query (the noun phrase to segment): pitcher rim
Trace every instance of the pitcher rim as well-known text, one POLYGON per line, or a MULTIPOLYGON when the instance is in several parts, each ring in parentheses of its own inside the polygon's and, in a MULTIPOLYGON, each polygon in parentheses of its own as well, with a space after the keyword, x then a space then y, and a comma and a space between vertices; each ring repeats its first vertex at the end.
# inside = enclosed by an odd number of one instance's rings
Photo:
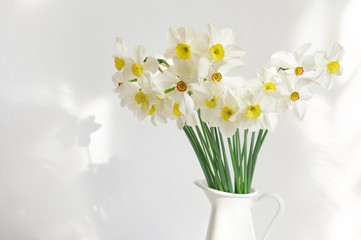
POLYGON ((213 189, 208 187, 207 183, 205 179, 198 179, 194 181, 194 184, 200 188, 206 191, 212 192, 213 193, 219 195, 236 198, 248 198, 253 197, 258 195, 257 189, 251 188, 251 192, 247 194, 241 194, 235 193, 223 192, 219 190, 213 189))

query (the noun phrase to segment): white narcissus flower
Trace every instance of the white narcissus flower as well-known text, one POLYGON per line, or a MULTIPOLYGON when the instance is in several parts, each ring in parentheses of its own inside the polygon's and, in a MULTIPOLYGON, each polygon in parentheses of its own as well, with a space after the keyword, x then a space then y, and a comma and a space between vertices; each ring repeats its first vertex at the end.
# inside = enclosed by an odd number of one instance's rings
MULTIPOLYGON (((154 126, 157 126, 156 121, 156 120, 161 122, 163 123, 167 123, 168 115, 169 117, 168 103, 166 99, 164 98, 156 97, 156 101, 154 102, 150 108, 148 115, 151 115, 151 121, 154 126)), ((162 94, 158 95, 161 96, 162 94)))
POLYGON ((179 107, 179 102, 175 102, 174 99, 169 98, 166 94, 165 98, 161 99, 157 105, 157 110, 158 108, 160 115, 161 113, 161 119, 158 115, 158 120, 162 121, 163 120, 167 121, 167 119, 176 120, 176 124, 179 129, 183 128, 185 124, 189 126, 194 126, 197 124, 196 117, 194 111, 184 112, 181 111, 179 107))
POLYGON ((224 90, 231 90, 242 87, 244 83, 244 79, 240 76, 231 75, 235 72, 239 71, 242 67, 237 61, 230 61, 226 62, 222 61, 212 63, 208 63, 202 59, 200 62, 200 68, 202 72, 199 72, 201 79, 205 80, 204 83, 210 87, 215 85, 222 88, 224 90))
POLYGON ((204 122, 212 122, 214 118, 220 111, 220 109, 223 104, 222 105, 223 99, 223 89, 217 85, 212 85, 206 84, 201 82, 198 88, 194 89, 193 92, 193 98, 195 103, 195 107, 196 109, 200 109, 201 117, 204 122))
POLYGON ((266 93, 262 89, 262 91, 251 92, 249 91, 241 95, 237 98, 241 99, 240 110, 234 117, 239 118, 241 124, 242 129, 249 129, 253 131, 261 129, 267 129, 273 131, 277 123, 277 116, 276 109, 277 103, 276 98, 266 93))
POLYGON ((327 57, 327 53, 323 51, 318 51, 314 53, 316 65, 317 69, 321 72, 317 80, 315 81, 318 83, 323 87, 329 90, 332 86, 334 79, 342 75, 343 68, 342 67, 339 62, 342 60, 344 53, 344 49, 339 43, 335 43, 331 52, 327 57))
POLYGON ((260 91, 267 95, 269 95, 275 98, 276 100, 276 106, 274 110, 274 112, 279 113, 283 113, 287 110, 287 106, 285 102, 283 97, 280 95, 279 88, 280 83, 281 85, 281 80, 277 72, 277 71, 276 67, 272 66, 270 67, 262 67, 258 69, 257 77, 247 80, 245 84, 245 88, 254 93, 260 91))
POLYGON ((246 81, 246 88, 252 91, 256 91, 261 90, 265 91, 266 94, 273 94, 278 92, 277 86, 280 84, 281 80, 277 72, 277 71, 276 67, 272 66, 270 67, 261 67, 258 69, 257 76, 256 78, 253 78, 246 81))
POLYGON ((148 116, 154 115, 157 111, 156 107, 159 101, 160 97, 165 96, 155 88, 145 87, 141 89, 139 87, 137 84, 130 84, 126 86, 126 93, 122 94, 121 98, 123 103, 124 101, 126 106, 127 104, 128 109, 132 110, 135 116, 137 116, 139 120, 144 120, 148 116))
POLYGON ((281 51, 274 53, 271 57, 271 63, 280 68, 279 70, 287 73, 288 74, 297 76, 305 78, 314 79, 317 75, 315 69, 314 57, 310 55, 305 55, 306 51, 311 47, 311 43, 307 43, 299 47, 294 53, 286 51, 281 51))
POLYGON ((306 112, 306 106, 304 101, 309 99, 312 97, 312 93, 308 87, 308 85, 312 83, 312 81, 308 79, 302 78, 291 77, 284 74, 280 74, 282 79, 282 83, 280 86, 280 92, 289 108, 297 119, 302 120, 306 112))
POLYGON ((208 46, 208 52, 204 55, 211 61, 220 61, 222 60, 227 61, 232 60, 236 61, 240 66, 244 65, 240 58, 245 54, 244 50, 234 45, 235 38, 235 34, 233 30, 229 28, 217 29, 213 24, 208 24, 206 28, 206 33, 209 39, 208 46))
POLYGON ((207 41, 204 34, 197 35, 190 27, 186 26, 187 27, 181 27, 177 28, 171 27, 168 32, 167 38, 169 47, 166 50, 164 56, 167 58, 172 58, 176 57, 176 58, 184 60, 191 61, 193 65, 198 66, 198 61, 201 56, 202 52, 206 51, 206 46, 205 42, 207 41))
POLYGON ((193 92, 192 93, 192 89, 198 86, 199 82, 198 76, 198 72, 193 69, 190 62, 188 62, 174 58, 173 58, 174 66, 169 68, 162 73, 158 75, 156 79, 158 84, 164 91, 172 105, 178 104, 179 109, 182 114, 186 114, 194 111, 194 102, 191 96, 193 92))
POLYGON ((127 81, 119 85, 119 87, 115 88, 113 91, 113 92, 118 93, 118 98, 120 98, 120 105, 123 107, 127 106, 129 99, 133 98, 134 97, 134 93, 132 92, 137 91, 134 89, 138 89, 139 91, 139 86, 135 83, 131 83, 127 81))
MULTIPOLYGON (((128 95, 128 92, 130 85, 134 85, 134 84, 138 86, 136 83, 132 83, 124 79, 122 71, 119 71, 114 74, 113 73, 112 79, 113 83, 116 88, 112 91, 119 94, 118 95, 118 96, 121 100, 121 106, 124 107, 126 106, 126 99, 128 95)), ((138 88, 139 90, 139 87, 138 88)))
POLYGON ((127 53, 128 49, 126 42, 121 38, 116 38, 115 42, 115 46, 117 50, 117 54, 115 54, 113 55, 115 66, 118 71, 121 71, 124 67, 127 62, 127 58, 125 57, 127 53))
POLYGON ((121 71, 117 71, 119 72, 114 73, 112 77, 112 81, 114 86, 117 88, 121 86, 124 82, 129 82, 125 80, 124 81, 123 73, 121 71))
POLYGON ((143 46, 139 45, 135 46, 133 50, 133 54, 129 61, 125 66, 123 71, 124 77, 125 79, 129 81, 135 79, 137 79, 137 81, 141 87, 145 86, 146 85, 152 85, 150 81, 150 77, 152 73, 156 73, 159 66, 158 60, 153 57, 147 57, 146 54, 146 50, 143 46))
POLYGON ((226 91, 223 96, 223 100, 218 102, 221 104, 219 108, 217 108, 217 114, 215 114, 212 120, 209 124, 213 127, 219 127, 220 130, 223 136, 228 137, 229 137, 233 136, 237 129, 240 125, 240 123, 239 119, 234 116, 236 116, 238 111, 239 111, 239 103, 230 91, 226 91))
POLYGON ((183 128, 185 124, 189 126, 193 126, 197 125, 196 117, 194 112, 193 111, 191 112, 184 113, 180 111, 179 107, 179 103, 175 102, 171 105, 172 107, 171 111, 172 113, 171 118, 176 120, 177 127, 180 129, 182 129, 183 128))

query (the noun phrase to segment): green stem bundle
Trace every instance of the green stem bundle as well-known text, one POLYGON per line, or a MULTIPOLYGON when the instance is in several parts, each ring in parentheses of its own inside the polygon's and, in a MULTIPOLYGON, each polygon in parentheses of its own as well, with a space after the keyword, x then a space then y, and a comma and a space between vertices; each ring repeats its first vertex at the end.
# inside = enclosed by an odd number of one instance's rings
POLYGON ((200 126, 192 127, 185 125, 183 129, 189 140, 195 152, 200 164, 208 185, 211 188, 230 193, 245 194, 250 193, 253 178, 258 155, 266 136, 267 136, 268 130, 259 130, 256 138, 256 132, 252 131, 250 135, 251 137, 248 149, 248 142, 249 130, 245 128, 243 135, 243 143, 241 143, 240 131, 237 129, 236 133, 231 138, 227 138, 228 148, 228 156, 226 149, 224 140, 219 128, 209 127, 207 123, 203 122, 198 111, 200 126), (230 157, 233 170, 233 182, 231 175, 230 167, 227 156, 230 157))

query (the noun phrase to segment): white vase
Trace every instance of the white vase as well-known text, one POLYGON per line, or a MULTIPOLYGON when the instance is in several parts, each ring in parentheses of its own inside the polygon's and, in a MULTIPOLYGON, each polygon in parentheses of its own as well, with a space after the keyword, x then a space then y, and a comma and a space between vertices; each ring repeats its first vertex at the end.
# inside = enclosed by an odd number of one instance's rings
POLYGON ((262 200, 266 198, 271 198, 276 200, 278 204, 278 209, 267 228, 263 236, 262 240, 267 240, 270 231, 275 221, 284 211, 284 203, 282 198, 278 195, 274 193, 267 193, 259 194, 253 188, 249 194, 237 194, 222 192, 208 187, 205 180, 196 180, 194 184, 203 189, 211 204, 211 211, 206 240, 256 240, 251 212, 251 208, 255 206, 262 200))

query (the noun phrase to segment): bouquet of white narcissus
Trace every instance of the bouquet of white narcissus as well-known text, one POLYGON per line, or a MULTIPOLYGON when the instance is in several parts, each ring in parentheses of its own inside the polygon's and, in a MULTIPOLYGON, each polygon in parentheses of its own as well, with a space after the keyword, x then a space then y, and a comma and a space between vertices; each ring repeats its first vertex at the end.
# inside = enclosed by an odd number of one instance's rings
POLYGON ((234 45, 235 35, 231 28, 219 29, 209 23, 204 33, 196 34, 190 27, 170 28, 168 32, 168 47, 162 57, 147 56, 144 46, 134 46, 132 57, 127 56, 127 46, 123 39, 117 37, 116 46, 118 53, 113 56, 117 71, 112 78, 123 107, 127 106, 141 120, 149 116, 154 125, 159 121, 165 123, 169 120, 176 120, 179 129, 183 129, 190 141, 198 158, 209 187, 232 193, 249 193, 252 181, 258 154, 268 131, 274 129, 279 115, 290 109, 297 119, 303 119, 306 110, 304 101, 311 98, 309 85, 315 83, 329 89, 335 79, 343 73, 340 63, 345 50, 336 42, 330 54, 321 50, 309 55, 305 54, 312 44, 307 43, 298 48, 295 52, 280 51, 273 54, 270 61, 258 69, 257 76, 248 80, 237 74, 244 65, 241 58, 246 51, 234 45), (230 173, 228 159, 232 160, 233 174, 230 173))

